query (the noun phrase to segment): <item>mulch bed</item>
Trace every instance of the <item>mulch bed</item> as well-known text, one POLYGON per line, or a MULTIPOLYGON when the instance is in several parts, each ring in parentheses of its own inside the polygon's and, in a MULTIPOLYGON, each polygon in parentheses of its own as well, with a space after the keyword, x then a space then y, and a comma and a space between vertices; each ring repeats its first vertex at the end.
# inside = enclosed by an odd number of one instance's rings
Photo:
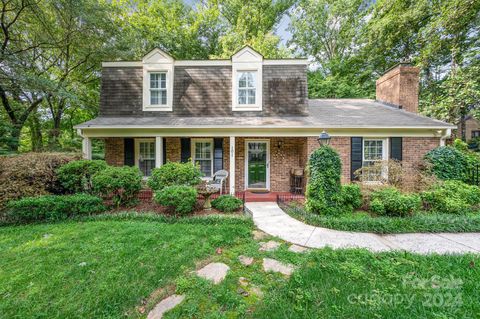
MULTIPOLYGON (((161 215, 172 216, 176 215, 173 209, 163 206, 159 205, 152 201, 146 200, 140 200, 138 204, 134 206, 126 207, 112 208, 108 213, 128 212, 147 213, 153 213, 161 215)), ((209 215, 224 214, 224 213, 213 208, 209 210, 203 209, 204 200, 199 200, 194 211, 187 216, 202 216, 209 215)), ((227 214, 230 215, 236 214, 241 215, 242 213, 242 208, 236 212, 227 214)), ((111 205, 111 201, 105 201, 105 205, 111 205)))

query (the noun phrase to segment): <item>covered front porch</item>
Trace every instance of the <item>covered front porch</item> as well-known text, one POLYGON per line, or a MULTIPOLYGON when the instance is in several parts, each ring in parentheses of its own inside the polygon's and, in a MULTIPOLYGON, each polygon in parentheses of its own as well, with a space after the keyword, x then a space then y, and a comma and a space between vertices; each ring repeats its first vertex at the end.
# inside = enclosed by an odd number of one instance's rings
MULTIPOLYGON (((222 170, 229 172, 223 193, 237 194, 245 191, 246 201, 275 201, 277 194, 295 193, 303 194, 305 185, 304 170, 311 150, 316 144, 315 138, 306 137, 284 136, 149 136, 132 136, 94 136, 105 141, 105 160, 109 165, 120 166, 124 165, 137 166, 145 177, 150 176, 152 168, 159 167, 168 161, 177 162, 184 162, 191 161, 198 166, 207 180, 214 178, 215 173, 222 170)), ((92 154, 91 146, 93 137, 84 136, 83 151, 85 158, 91 158, 92 154)))

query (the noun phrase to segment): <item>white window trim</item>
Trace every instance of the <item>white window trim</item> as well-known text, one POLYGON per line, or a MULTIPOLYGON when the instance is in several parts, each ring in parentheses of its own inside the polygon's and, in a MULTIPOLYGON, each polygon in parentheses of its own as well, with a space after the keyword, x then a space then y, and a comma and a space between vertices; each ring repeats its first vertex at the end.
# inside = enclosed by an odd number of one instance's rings
POLYGON ((143 70, 143 111, 172 111, 173 99, 173 64, 152 64, 150 65, 144 65, 143 70), (167 104, 161 105, 150 105, 150 73, 166 73, 167 104))
MULTIPOLYGON (((363 163, 367 161, 372 161, 370 160, 366 160, 365 157, 365 142, 368 141, 382 141, 382 159, 378 161, 386 161, 388 160, 389 150, 389 139, 387 138, 376 138, 372 137, 366 138, 364 136, 362 143, 362 168, 363 166, 364 168, 363 163)), ((388 171, 388 167, 384 167, 384 169, 382 169, 382 174, 384 178, 387 177, 388 171)), ((364 181, 364 183, 371 184, 375 184, 379 182, 377 181, 364 181)))
POLYGON ((262 64, 258 62, 251 63, 234 63, 232 67, 232 111, 262 111, 263 101, 263 81, 262 64), (256 77, 255 81, 256 85, 255 92, 256 90, 255 104, 239 104, 238 101, 238 77, 239 73, 244 72, 256 72, 256 77))
MULTIPOLYGON (((149 87, 149 101, 151 104, 151 95, 152 91, 156 91, 160 92, 164 91, 166 94, 168 99, 167 77, 167 74, 168 73, 159 71, 157 72, 148 72, 150 84, 149 87), (162 75, 160 74, 165 74, 165 88, 161 88, 160 82, 161 84, 161 80, 159 77, 159 87, 157 88, 152 88, 151 85, 151 77, 153 74, 162 75)), ((152 104, 152 106, 157 106, 162 107, 166 105, 167 103, 163 104, 152 104)))
MULTIPOLYGON (((155 143, 154 154, 155 154, 159 151, 156 148, 155 138, 135 138, 134 141, 134 146, 135 150, 134 154, 135 158, 135 163, 134 163, 137 168, 139 168, 140 150, 140 142, 151 142, 155 143)), ((154 168, 157 167, 157 162, 156 156, 154 156, 155 163, 154 168)), ((148 177, 149 176, 144 176, 142 172, 142 175, 143 179, 147 179, 148 177)))
POLYGON ((214 142, 213 138, 193 138, 195 139, 191 139, 191 159, 193 164, 195 165, 195 159, 196 161, 195 155, 195 151, 196 143, 199 142, 210 142, 211 146, 211 153, 210 151, 211 159, 210 157, 211 163, 211 175, 209 176, 204 176, 204 178, 209 179, 213 178, 214 170, 214 142))

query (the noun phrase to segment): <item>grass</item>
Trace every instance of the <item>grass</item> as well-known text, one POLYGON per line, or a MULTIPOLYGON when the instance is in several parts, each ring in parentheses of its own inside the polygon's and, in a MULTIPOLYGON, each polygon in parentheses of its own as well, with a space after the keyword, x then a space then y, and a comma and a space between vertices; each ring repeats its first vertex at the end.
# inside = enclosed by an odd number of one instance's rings
POLYGON ((410 217, 375 217, 365 212, 357 212, 335 216, 323 216, 309 213, 298 207, 287 207, 283 209, 290 215, 295 218, 303 221, 308 224, 332 229, 348 231, 363 232, 370 232, 382 234, 393 233, 434 232, 451 232, 455 233, 466 232, 480 232, 480 214, 470 214, 462 215, 417 213, 410 217))
POLYGON ((118 318, 129 312, 156 289, 171 284, 175 278, 187 269, 194 267, 197 260, 203 259, 214 253, 216 248, 235 244, 250 237, 251 222, 239 219, 197 218, 190 223, 186 220, 175 223, 156 222, 125 214, 120 220, 105 216, 92 221, 0 227, 0 314, 5 318, 118 318))
POLYGON ((145 318, 149 310, 164 296, 175 292, 187 296, 181 304, 166 314, 165 318, 348 318, 475 318, 480 312, 478 293, 480 289, 480 256, 423 256, 400 252, 375 254, 364 250, 341 250, 321 249, 299 254, 288 251, 289 244, 283 242, 278 250, 273 252, 258 252, 259 243, 251 237, 252 224, 250 220, 214 216, 177 219, 128 213, 90 217, 82 220, 50 224, 0 227, 0 313, 7 318, 120 318, 145 318), (192 270, 212 261, 224 262, 231 268, 224 281, 217 285, 196 276, 192 270), (266 257, 273 258, 296 266, 294 274, 288 278, 276 273, 264 273, 261 259, 266 257), (254 263, 247 267, 238 262, 240 254, 254 257, 254 263), (142 313, 137 310, 143 305, 146 311, 142 313), (217 247, 222 247, 222 252, 216 252, 217 247))

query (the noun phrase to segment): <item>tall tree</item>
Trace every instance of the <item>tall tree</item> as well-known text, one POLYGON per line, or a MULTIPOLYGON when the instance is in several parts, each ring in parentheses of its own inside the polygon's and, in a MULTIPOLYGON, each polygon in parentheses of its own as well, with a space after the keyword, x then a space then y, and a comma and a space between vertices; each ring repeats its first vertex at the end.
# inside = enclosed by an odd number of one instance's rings
POLYGON ((38 1, 32 0, 13 0, 9 1, 2 1, 0 17, 1 40, 0 53, 0 98, 3 109, 9 122, 9 128, 7 132, 11 136, 6 140, 9 151, 17 151, 21 132, 30 114, 36 110, 45 97, 43 90, 46 84, 42 77, 50 70, 52 60, 44 54, 44 50, 55 45, 49 36, 50 22, 43 15, 38 1))
POLYGON ((281 38, 274 34, 275 28, 294 3, 294 0, 279 0, 275 1, 267 0, 250 1, 238 0, 229 0, 221 1, 213 0, 210 4, 216 4, 220 14, 220 22, 224 27, 225 31, 219 36, 219 53, 214 56, 224 58, 228 58, 233 54, 244 46, 249 45, 268 58, 278 58, 290 56, 290 52, 285 48, 281 46, 281 38))

